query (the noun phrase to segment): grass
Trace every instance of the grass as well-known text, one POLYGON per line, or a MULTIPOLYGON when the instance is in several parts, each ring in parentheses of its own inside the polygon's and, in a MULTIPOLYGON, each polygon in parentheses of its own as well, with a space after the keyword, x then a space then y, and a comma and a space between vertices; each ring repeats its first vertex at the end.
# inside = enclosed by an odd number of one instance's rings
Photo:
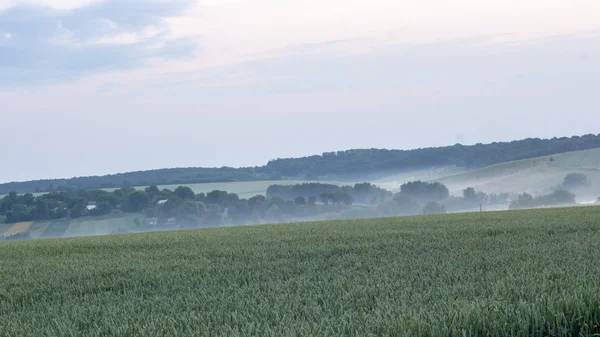
POLYGON ((0 243, 0 336, 319 336, 587 336, 600 332, 600 223, 600 207, 579 208, 455 215, 325 222, 154 233, 99 237, 0 243))
POLYGON ((452 194, 461 194, 463 189, 469 186, 488 193, 515 192, 520 193, 527 192, 535 194, 544 194, 549 192, 555 187, 561 185, 566 175, 573 172, 586 174, 593 183, 593 190, 587 192, 600 195, 600 171, 595 167, 600 166, 600 149, 571 152, 537 158, 503 163, 490 166, 477 170, 442 178, 436 180, 446 185, 450 190, 452 194))

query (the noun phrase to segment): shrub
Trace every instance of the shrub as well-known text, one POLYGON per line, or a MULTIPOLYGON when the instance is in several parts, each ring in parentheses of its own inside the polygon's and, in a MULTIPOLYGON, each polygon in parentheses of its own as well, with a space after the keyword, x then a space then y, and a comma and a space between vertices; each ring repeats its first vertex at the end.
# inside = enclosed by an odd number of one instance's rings
POLYGON ((446 212, 445 207, 443 204, 436 202, 430 202, 423 208, 422 213, 425 214, 431 215, 436 214, 443 214, 446 212))
POLYGON ((584 174, 576 173, 570 173, 565 177, 562 185, 565 189, 569 189, 571 190, 575 189, 588 187, 590 185, 590 181, 588 177, 584 174))

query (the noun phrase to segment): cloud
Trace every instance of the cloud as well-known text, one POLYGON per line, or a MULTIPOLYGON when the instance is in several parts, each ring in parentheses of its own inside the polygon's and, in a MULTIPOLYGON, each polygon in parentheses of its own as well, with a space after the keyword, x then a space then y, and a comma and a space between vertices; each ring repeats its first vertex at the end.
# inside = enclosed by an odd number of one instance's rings
POLYGON ((18 5, 0 11, 0 57, 0 85, 10 85, 57 81, 74 78, 99 71, 128 69, 143 65, 153 59, 186 57, 193 55, 197 45, 193 37, 172 39, 164 19, 179 15, 190 3, 183 1, 168 1, 109 0, 72 9, 60 9, 44 6, 18 5))

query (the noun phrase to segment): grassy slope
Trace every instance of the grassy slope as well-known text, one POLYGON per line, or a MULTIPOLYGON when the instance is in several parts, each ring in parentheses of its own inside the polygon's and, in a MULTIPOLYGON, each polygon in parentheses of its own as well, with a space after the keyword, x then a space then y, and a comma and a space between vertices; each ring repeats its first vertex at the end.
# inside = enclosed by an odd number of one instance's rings
POLYGON ((135 335, 197 336, 201 334, 234 336, 355 335, 441 336, 447 335, 517 335, 521 336, 548 335, 549 330, 562 331, 564 335, 589 335, 599 331, 600 317, 600 263, 600 207, 490 213, 454 215, 245 227, 87 238, 0 243, 0 318, 0 336, 56 336, 75 335, 98 336, 135 335))
MULTIPOLYGON (((571 152, 550 156, 498 164, 477 170, 435 180, 447 185, 453 194, 461 193, 462 189, 468 186, 474 187, 478 190, 490 193, 507 192, 528 192, 538 194, 547 192, 552 188, 561 184, 565 176, 570 172, 584 173, 594 182, 596 187, 600 188, 600 149, 571 152)), ((592 192, 596 193, 597 189, 592 192)))

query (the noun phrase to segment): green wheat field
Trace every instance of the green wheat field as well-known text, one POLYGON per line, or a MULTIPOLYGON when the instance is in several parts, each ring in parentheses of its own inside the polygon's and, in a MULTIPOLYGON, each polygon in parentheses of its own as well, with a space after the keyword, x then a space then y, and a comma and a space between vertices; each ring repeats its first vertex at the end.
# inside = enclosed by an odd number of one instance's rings
POLYGON ((123 235, 97 237, 0 243, 0 336, 469 336, 590 336, 600 333, 600 207, 577 208, 307 223, 123 235))

